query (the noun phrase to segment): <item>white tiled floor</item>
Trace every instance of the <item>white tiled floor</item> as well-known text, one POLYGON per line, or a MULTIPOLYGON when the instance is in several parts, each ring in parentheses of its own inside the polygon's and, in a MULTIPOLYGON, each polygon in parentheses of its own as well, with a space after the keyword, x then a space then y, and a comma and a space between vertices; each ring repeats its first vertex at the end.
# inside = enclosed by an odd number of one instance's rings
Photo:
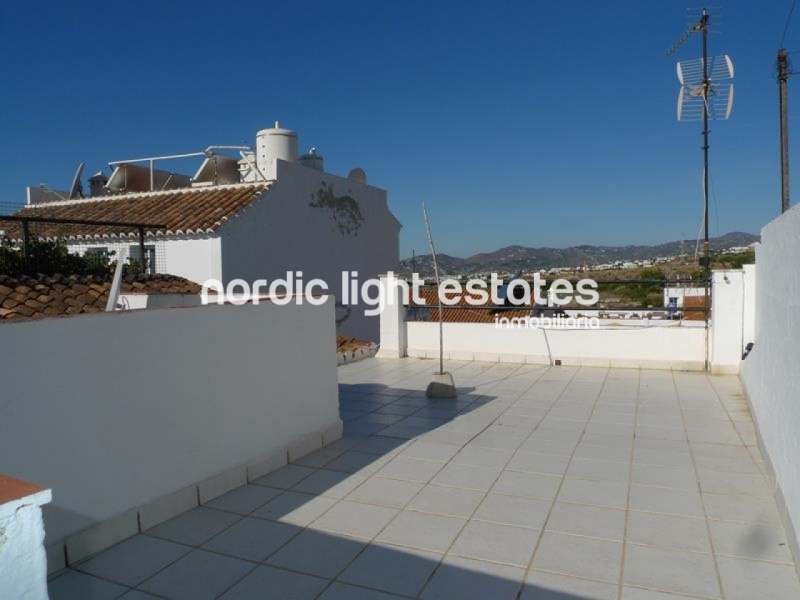
POLYGON ((800 587, 737 378, 691 373, 448 362, 461 391, 457 400, 428 401, 423 393, 435 364, 431 361, 369 359, 339 368, 341 407, 346 437, 292 464, 147 531, 77 565, 50 583, 52 600, 257 599, 388 600, 392 598, 564 600, 797 600, 800 587))

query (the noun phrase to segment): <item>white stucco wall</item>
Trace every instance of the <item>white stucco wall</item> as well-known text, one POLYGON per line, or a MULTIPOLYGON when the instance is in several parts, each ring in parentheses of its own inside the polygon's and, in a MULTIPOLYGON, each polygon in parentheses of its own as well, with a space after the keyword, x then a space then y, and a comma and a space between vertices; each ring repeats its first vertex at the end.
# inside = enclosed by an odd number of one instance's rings
MULTIPOLYGON (((756 292, 757 288, 756 273, 756 264, 743 265, 744 281, 743 300, 744 304, 743 309, 743 350, 749 343, 754 342, 755 336, 756 306, 756 292)), ((755 244, 757 249, 759 244, 755 244)))
POLYGON ((408 345, 407 340, 406 309, 402 291, 394 275, 382 274, 380 278, 383 296, 386 304, 379 318, 380 345, 377 356, 383 358, 399 358, 407 356, 408 345))
MULTIPOLYGON (((444 348, 446 356, 455 359, 466 359, 547 364, 559 359, 563 365, 611 366, 674 369, 702 369, 704 364, 704 328, 692 326, 630 326, 606 327, 596 330, 516 329, 498 328, 493 324, 444 323, 444 348)), ((407 355, 419 357, 439 357, 439 323, 421 322, 407 322, 407 355)))
POLYGON ((742 362, 741 377, 752 407, 762 443, 786 505, 786 512, 796 531, 800 524, 800 405, 797 398, 800 387, 800 369, 797 364, 800 353, 800 206, 795 206, 763 228, 760 245, 756 247, 755 340, 750 356, 742 362))
POLYGON ((323 306, 271 304, 126 311, 0 324, 0 346, 7 349, 0 364, 2 387, 2 422, 6 424, 0 437, 0 473, 39 482, 53 489, 54 502, 44 510, 49 544, 87 527, 264 455, 285 448, 304 436, 339 424, 333 298, 328 298, 323 306))
POLYGON ((164 266, 164 272, 169 274, 183 277, 201 284, 208 279, 219 279, 221 275, 220 241, 218 237, 197 237, 199 238, 177 239, 165 243, 164 266))
POLYGON ((712 273, 712 289, 713 307, 712 311, 711 360, 711 372, 717 374, 738 374, 744 345, 745 317, 745 272, 741 270, 719 270, 712 273))
MULTIPOLYGON (((251 283, 258 279, 285 278, 287 270, 301 270, 306 281, 319 277, 326 281, 331 292, 342 300, 341 279, 343 271, 357 271, 360 282, 398 268, 399 262, 399 223, 388 209, 386 191, 300 165, 279 161, 277 179, 265 196, 220 227, 223 282, 241 278, 251 283), (340 231, 329 209, 311 207, 312 194, 318 192, 323 183, 330 185, 337 196, 348 195, 357 201, 363 220, 357 231, 348 234, 340 231)), ((340 328, 349 335, 377 341, 379 337, 379 317, 364 317, 363 304, 360 309, 354 306, 348 318, 340 328)))
POLYGON ((121 293, 119 299, 119 304, 122 304, 126 310, 162 308, 190 307, 202 305, 202 299, 200 294, 155 294, 133 293, 121 293))
MULTIPOLYGON (((444 356, 451 359, 525 363, 574 365, 687 370, 702 370, 705 365, 705 331, 703 323, 662 320, 600 320, 600 329, 561 329, 554 327, 531 328, 500 326, 493 323, 444 323, 444 356)), ((401 289, 394 277, 383 276, 381 282, 387 302, 380 317, 380 349, 377 357, 403 357, 439 358, 439 322, 406 321, 401 289)))
POLYGON ((0 505, 0 598, 19 600, 48 600, 46 555, 43 543, 45 535, 42 518, 41 506, 51 500, 51 490, 43 490, 26 497, 17 498, 0 505))

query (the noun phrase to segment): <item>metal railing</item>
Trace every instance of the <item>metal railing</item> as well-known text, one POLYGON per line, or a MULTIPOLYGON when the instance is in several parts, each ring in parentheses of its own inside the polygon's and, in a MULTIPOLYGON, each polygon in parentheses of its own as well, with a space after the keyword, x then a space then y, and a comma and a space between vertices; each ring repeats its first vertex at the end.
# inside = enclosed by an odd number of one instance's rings
POLYGON ((124 247, 128 268, 145 273, 162 272, 157 262, 164 259, 156 254, 154 245, 147 244, 147 233, 156 230, 166 230, 166 225, 149 223, 49 217, 34 215, 25 215, 23 210, 12 214, 0 214, 0 274, 9 275, 54 274, 76 275, 89 274, 108 275, 113 267, 112 256, 119 254, 117 250, 124 247))
MULTIPOLYGON (((530 302, 515 305, 510 299, 498 305, 490 300, 482 305, 471 305, 463 302, 453 305, 446 305, 439 302, 419 304, 410 299, 406 316, 407 321, 438 321, 437 311, 440 307, 444 310, 488 311, 501 317, 504 312, 528 311, 531 316, 549 316, 566 315, 567 311, 574 313, 589 313, 599 317, 625 319, 637 314, 641 317, 674 320, 705 320, 712 315, 711 290, 710 282, 703 280, 683 278, 681 279, 641 279, 595 280, 601 301, 591 306, 586 306, 575 303, 559 306, 530 302), (612 289, 627 286, 648 287, 653 289, 645 291, 645 295, 660 293, 660 305, 637 303, 632 299, 626 303, 624 298, 609 298, 612 289), (693 290, 693 294, 679 294, 682 304, 671 305, 664 301, 664 291, 671 288, 682 290, 693 290), (697 298, 701 305, 686 305, 685 298, 697 298), (421 313, 427 309, 436 309, 425 319, 421 313), (706 306, 706 288, 708 292, 708 302, 706 306), (686 315, 697 315, 694 319, 686 315)), ((421 288, 429 290, 435 287, 435 282, 431 284, 426 281, 421 288)), ((542 291, 542 296, 546 298, 549 285, 544 285, 542 291)), ((574 287, 578 280, 566 279, 574 287)), ((533 284, 534 280, 524 279, 528 284, 533 284)), ((468 281, 460 278, 459 283, 464 284, 468 281)), ((486 292, 490 291, 488 279, 486 292)))

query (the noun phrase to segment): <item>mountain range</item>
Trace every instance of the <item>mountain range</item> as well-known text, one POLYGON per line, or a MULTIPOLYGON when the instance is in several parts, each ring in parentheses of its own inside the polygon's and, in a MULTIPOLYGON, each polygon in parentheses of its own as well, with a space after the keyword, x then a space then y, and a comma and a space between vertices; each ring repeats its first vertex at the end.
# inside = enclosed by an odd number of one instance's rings
MULTIPOLYGON (((557 248, 544 247, 534 248, 517 245, 507 246, 489 253, 480 253, 464 258, 443 254, 436 254, 441 273, 451 275, 496 272, 532 271, 557 267, 576 267, 586 265, 590 266, 611 263, 619 261, 636 261, 694 253, 696 240, 677 241, 655 245, 604 246, 585 245, 557 248)), ((747 246, 760 240, 759 236, 741 232, 731 232, 709 240, 712 251, 719 251, 731 248, 747 246)), ((413 260, 414 269, 421 275, 426 276, 433 274, 433 265, 430 254, 416 256, 413 260)), ((412 271, 412 258, 401 260, 401 271, 408 272, 412 271)))

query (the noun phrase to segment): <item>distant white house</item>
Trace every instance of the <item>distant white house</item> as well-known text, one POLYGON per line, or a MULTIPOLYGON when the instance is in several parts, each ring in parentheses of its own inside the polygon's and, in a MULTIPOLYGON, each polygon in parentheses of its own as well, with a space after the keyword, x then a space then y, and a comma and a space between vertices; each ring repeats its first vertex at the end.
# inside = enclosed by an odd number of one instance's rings
POLYGON ((664 287, 663 294, 664 307, 684 308, 684 297, 704 297, 705 293, 705 288, 692 286, 685 286, 681 287, 664 287))
MULTIPOLYGON (((278 126, 258 132, 256 151, 241 151, 241 161, 209 151, 194 178, 151 168, 149 160, 118 163, 109 180, 100 173, 90 178, 90 198, 61 199, 56 194, 29 187, 28 205, 17 214, 43 217, 143 223, 164 225, 165 229, 147 230, 145 248, 148 271, 181 276, 199 283, 215 278, 226 284, 236 278, 252 283, 258 279, 285 278, 288 271, 301 271, 304 281, 320 277, 341 300, 343 271, 356 271, 360 282, 398 268, 400 223, 389 210, 386 191, 367 184, 364 171, 356 167, 346 178, 323 171, 323 158, 313 151, 298 158, 296 133, 278 126)), ((77 225, 46 225, 37 231, 46 231, 48 237, 65 237, 69 248, 79 253, 115 253, 140 260, 137 231, 122 232, 119 228, 86 227, 77 225)), ((364 317, 363 306, 338 309, 337 316, 343 331, 353 336, 374 340, 379 338, 378 317, 364 317)))

